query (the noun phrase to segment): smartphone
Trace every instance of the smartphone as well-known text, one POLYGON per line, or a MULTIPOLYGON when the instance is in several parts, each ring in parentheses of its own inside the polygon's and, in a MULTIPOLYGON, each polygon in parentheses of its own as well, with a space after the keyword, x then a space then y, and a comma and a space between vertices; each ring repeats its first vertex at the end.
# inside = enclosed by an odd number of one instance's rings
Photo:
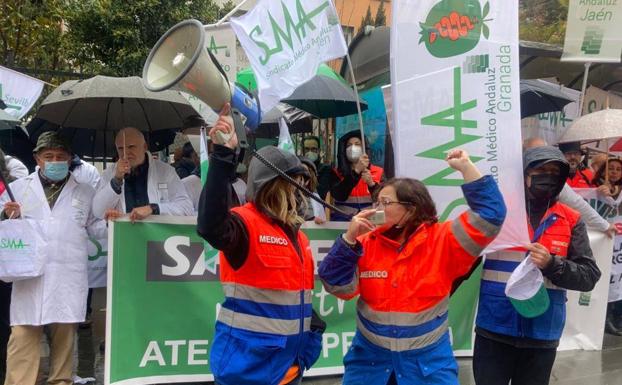
POLYGON ((368 218, 373 224, 377 225, 381 225, 385 223, 386 222, 385 213, 384 211, 380 210, 378 211, 377 211, 372 215, 368 218))

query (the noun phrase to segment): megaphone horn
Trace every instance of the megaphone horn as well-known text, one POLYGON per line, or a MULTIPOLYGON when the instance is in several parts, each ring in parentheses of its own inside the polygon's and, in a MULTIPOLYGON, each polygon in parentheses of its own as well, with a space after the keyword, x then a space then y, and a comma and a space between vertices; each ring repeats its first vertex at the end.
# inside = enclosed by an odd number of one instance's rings
POLYGON ((196 97, 216 111, 220 111, 226 103, 231 103, 233 109, 238 111, 246 118, 245 126, 252 130, 256 129, 260 122, 261 115, 258 103, 254 96, 235 84, 230 83, 215 57, 210 52, 206 45, 206 36, 203 24, 197 20, 192 19, 180 22, 168 30, 158 41, 150 53, 143 69, 143 83, 148 90, 156 92, 171 89, 185 92, 196 97))

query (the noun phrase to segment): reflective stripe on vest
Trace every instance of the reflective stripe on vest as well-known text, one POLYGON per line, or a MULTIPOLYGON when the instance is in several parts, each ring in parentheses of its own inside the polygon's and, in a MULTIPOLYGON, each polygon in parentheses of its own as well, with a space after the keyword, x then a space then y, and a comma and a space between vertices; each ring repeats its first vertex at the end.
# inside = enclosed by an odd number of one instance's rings
POLYGON ((399 352, 424 348, 438 341, 448 331, 448 296, 433 307, 421 312, 414 313, 377 311, 370 307, 360 298, 357 303, 357 328, 365 338, 377 346, 393 351, 399 352))
POLYGON ((298 291, 290 291, 261 289, 239 284, 229 283, 224 283, 223 287, 226 298, 218 315, 218 321, 233 327, 256 332, 284 335, 291 335, 300 333, 300 324, 301 312, 304 312, 303 331, 310 331, 312 290, 305 290, 303 295, 298 291), (301 306, 301 298, 304 302, 301 306))
MULTIPOLYGON (((512 273, 519 265, 525 257, 525 252, 519 251, 505 250, 492 253, 486 255, 486 259, 484 263, 482 274, 482 279, 484 280, 506 284, 512 273)), ((560 290, 565 290, 553 284, 548 278, 544 277, 544 283, 546 288, 560 290)))

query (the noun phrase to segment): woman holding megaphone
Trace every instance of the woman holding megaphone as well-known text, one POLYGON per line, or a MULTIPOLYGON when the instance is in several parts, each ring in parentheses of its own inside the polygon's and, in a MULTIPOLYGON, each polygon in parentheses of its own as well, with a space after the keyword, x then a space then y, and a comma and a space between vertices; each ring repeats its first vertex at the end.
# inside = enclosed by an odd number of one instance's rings
MULTIPOLYGON (((311 367, 318 357, 321 349, 321 335, 326 325, 313 312, 311 303, 314 280, 314 263, 308 239, 299 228, 304 221, 298 214, 299 194, 296 188, 255 157, 248 167, 247 205, 230 209, 231 185, 227 182, 235 172, 237 161, 236 147, 238 143, 228 103, 209 134, 216 146, 210 160, 207 180, 201 195, 198 212, 198 233, 214 247, 220 250, 220 277, 226 298, 219 312, 210 360, 216 383, 220 385, 275 385, 300 383, 303 371, 311 367)), ((306 171, 296 156, 269 145, 258 151, 261 156, 295 180, 302 181, 306 171)))
POLYGON ((426 187, 418 180, 403 178, 392 179, 384 184, 377 195, 374 209, 363 211, 352 218, 347 232, 337 240, 319 267, 319 274, 326 290, 340 298, 347 300, 359 295, 357 306, 357 331, 349 351, 344 359, 345 372, 343 385, 372 384, 376 385, 395 384, 403 385, 420 384, 458 384, 458 369, 452 351, 448 330, 448 304, 453 282, 470 271, 481 252, 498 234, 506 213, 505 204, 495 181, 491 176, 482 177, 464 150, 452 150, 447 157, 448 165, 462 174, 465 182, 462 188, 469 209, 453 221, 438 223, 435 205, 426 187))

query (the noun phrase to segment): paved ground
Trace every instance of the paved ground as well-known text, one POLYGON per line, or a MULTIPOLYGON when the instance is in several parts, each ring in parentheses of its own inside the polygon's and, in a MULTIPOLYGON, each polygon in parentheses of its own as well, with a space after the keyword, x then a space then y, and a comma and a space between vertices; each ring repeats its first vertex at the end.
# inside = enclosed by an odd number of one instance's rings
MULTIPOLYGON (((575 351, 559 352, 554 368, 551 381, 551 385, 622 385, 622 337, 605 336, 605 349, 601 352, 575 351)), ((458 359, 460 371, 460 385, 474 385, 470 358, 458 359)), ((302 382, 306 385, 341 385, 341 376, 328 377, 307 379, 302 382)), ((103 384, 103 360, 97 352, 96 362, 97 369, 98 385, 103 384)))
MULTIPOLYGON (((551 381, 551 385, 622 385, 622 337, 617 337, 605 335, 604 347, 603 351, 594 352, 584 351, 572 351, 562 352, 558 354, 553 371, 551 381)), ((105 313, 99 310, 106 306, 102 303, 94 303, 95 314, 93 328, 79 330, 79 353, 78 370, 87 367, 95 362, 95 368, 97 380, 96 385, 103 385, 103 358, 98 348, 103 335, 103 318, 105 313), (92 351, 94 355, 84 354, 85 351, 92 351), (90 345, 96 349, 89 350, 90 345)), ((475 385, 472 377, 471 358, 458 359, 460 371, 460 385, 475 385)), ((307 379, 302 382, 306 385, 341 385, 341 376, 328 377, 307 379)), ((43 359, 42 365, 42 371, 46 371, 47 359, 43 359)), ((44 385, 43 380, 39 384, 44 385)))

